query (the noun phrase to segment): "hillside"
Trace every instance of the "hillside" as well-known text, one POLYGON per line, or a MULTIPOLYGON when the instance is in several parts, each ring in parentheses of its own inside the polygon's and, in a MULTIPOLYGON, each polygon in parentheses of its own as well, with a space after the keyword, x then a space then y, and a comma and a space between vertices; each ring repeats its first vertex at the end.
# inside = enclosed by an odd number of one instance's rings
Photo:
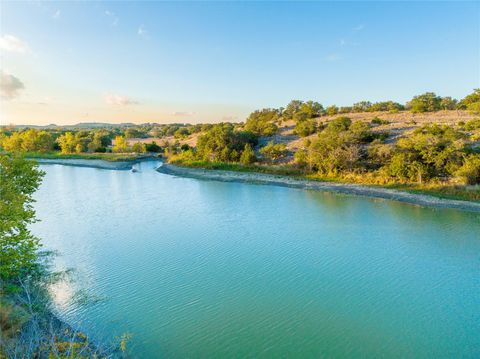
MULTIPOLYGON (((466 110, 445 110, 436 112, 414 113, 407 111, 401 111, 397 113, 381 112, 351 113, 345 114, 339 114, 332 116, 324 116, 313 118, 318 125, 327 124, 333 120, 343 116, 347 116, 354 122, 361 121, 370 123, 372 119, 377 118, 384 121, 388 121, 388 124, 372 125, 372 132, 388 132, 389 136, 386 141, 388 143, 394 143, 401 137, 406 136, 417 128, 430 124, 455 126, 459 124, 467 122, 477 117, 466 110)), ((261 136, 258 141, 257 152, 260 147, 271 141, 278 143, 284 143, 290 155, 287 158, 287 162, 293 158, 293 153, 304 146, 305 139, 314 139, 318 134, 313 134, 302 138, 294 133, 295 124, 294 120, 278 121, 278 132, 273 136, 261 136)), ((155 137, 139 138, 132 138, 128 139, 128 143, 132 145, 137 142, 146 143, 154 142, 163 147, 168 143, 172 144, 178 141, 180 145, 186 144, 192 147, 196 147, 198 139, 202 132, 194 133, 183 138, 173 136, 167 136, 160 138, 155 137)))

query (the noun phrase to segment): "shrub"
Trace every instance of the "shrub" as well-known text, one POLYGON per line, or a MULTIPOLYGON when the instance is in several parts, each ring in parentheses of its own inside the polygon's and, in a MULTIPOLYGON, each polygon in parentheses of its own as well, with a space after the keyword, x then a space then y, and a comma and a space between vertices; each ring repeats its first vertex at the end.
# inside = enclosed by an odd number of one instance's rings
POLYGON ((254 152, 251 145, 252 144, 246 143, 244 149, 242 152, 240 158, 240 163, 244 165, 248 165, 253 163, 257 160, 254 152))
POLYGON ((267 158, 272 162, 273 162, 281 158, 286 156, 287 152, 285 144, 278 143, 276 144, 272 141, 271 140, 268 144, 260 149, 260 153, 267 158))
POLYGON ((386 125, 390 123, 388 120, 384 120, 377 117, 376 117, 371 120, 371 124, 378 125, 386 125))
POLYGON ((471 185, 480 184, 480 154, 473 154, 465 158, 464 164, 456 171, 456 175, 461 178, 464 184, 471 185))

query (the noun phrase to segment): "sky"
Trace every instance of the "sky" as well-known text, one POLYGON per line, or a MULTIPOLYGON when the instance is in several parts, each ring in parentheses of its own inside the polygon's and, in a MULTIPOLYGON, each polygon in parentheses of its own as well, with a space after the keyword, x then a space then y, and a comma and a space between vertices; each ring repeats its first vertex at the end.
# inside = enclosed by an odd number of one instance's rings
POLYGON ((0 6, 0 124, 73 124, 81 122, 187 123, 241 121, 254 109, 285 106, 292 99, 317 101, 325 105, 348 105, 363 100, 373 101, 394 100, 402 103, 423 92, 432 91, 440 95, 461 98, 480 86, 480 2, 372 2, 111 2, 47 2, 33 1, 13 2, 1 1, 0 6))

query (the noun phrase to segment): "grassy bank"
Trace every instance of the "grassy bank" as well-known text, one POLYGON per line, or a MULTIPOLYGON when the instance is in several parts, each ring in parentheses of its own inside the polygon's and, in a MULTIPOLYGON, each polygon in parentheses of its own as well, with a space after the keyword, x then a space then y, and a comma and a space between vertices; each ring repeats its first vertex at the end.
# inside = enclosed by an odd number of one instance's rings
POLYGON ((93 153, 63 154, 57 151, 58 152, 52 151, 54 152, 27 152, 23 155, 28 158, 55 159, 74 159, 97 160, 101 160, 113 162, 129 161, 133 161, 144 158, 149 156, 139 154, 131 153, 93 153))
POLYGON ((307 174, 294 166, 286 164, 284 165, 244 165, 237 163, 232 163, 201 161, 184 161, 175 160, 168 162, 178 166, 216 170, 259 173, 286 176, 290 176, 297 179, 312 180, 320 182, 328 182, 363 185, 368 186, 400 190, 414 194, 420 194, 433 196, 438 198, 458 200, 472 201, 476 202, 480 201, 480 188, 477 186, 469 186, 449 184, 427 183, 428 184, 405 183, 396 183, 392 181, 386 181, 382 184, 375 183, 375 180, 370 176, 353 175, 344 177, 338 176, 331 176, 327 177, 314 174, 307 174))

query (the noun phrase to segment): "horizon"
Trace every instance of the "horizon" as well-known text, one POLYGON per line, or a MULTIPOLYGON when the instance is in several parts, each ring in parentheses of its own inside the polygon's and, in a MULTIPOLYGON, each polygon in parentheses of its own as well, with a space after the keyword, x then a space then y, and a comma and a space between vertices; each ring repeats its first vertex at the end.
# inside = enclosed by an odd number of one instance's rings
POLYGON ((305 3, 144 3, 101 2, 81 3, 46 2, 26 3, 2 2, 0 35, 1 67, 1 124, 62 126, 88 122, 121 123, 190 123, 241 122, 255 109, 283 107, 292 99, 317 101, 325 105, 345 106, 365 100, 374 102, 388 100, 404 103, 414 96, 428 91, 460 99, 480 86, 480 54, 478 50, 480 27, 478 20, 480 4, 476 2, 372 3, 329 2, 305 3))

